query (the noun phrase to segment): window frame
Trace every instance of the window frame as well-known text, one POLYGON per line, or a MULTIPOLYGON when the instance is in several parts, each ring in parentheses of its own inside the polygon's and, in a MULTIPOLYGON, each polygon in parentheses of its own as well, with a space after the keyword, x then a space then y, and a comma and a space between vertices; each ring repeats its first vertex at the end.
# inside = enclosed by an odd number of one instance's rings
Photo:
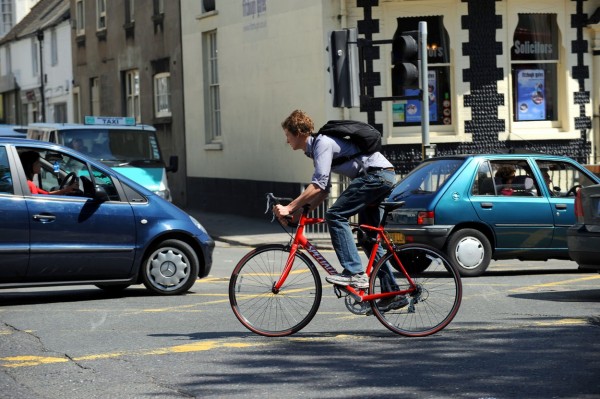
POLYGON ((154 93, 154 107, 155 117, 157 118, 172 117, 171 100, 171 72, 162 72, 154 75, 153 81, 154 93), (166 82, 166 93, 161 92, 161 88, 165 86, 160 86, 160 82, 164 79, 166 82), (163 104, 166 102, 167 107, 164 110, 159 107, 163 104))
POLYGON ((126 116, 134 117, 137 123, 141 123, 140 88, 140 75, 138 69, 131 69, 124 72, 125 86, 125 94, 126 116))
POLYGON ((90 80, 90 107, 91 115, 97 116, 101 115, 100 97, 101 93, 100 78, 98 77, 91 77, 90 80))
POLYGON ((96 0, 96 30, 99 31, 105 31, 107 28, 107 19, 106 4, 106 0, 96 0))
POLYGON ((519 15, 524 14, 536 14, 528 10, 520 9, 515 9, 514 17, 517 22, 507 30, 507 39, 509 72, 508 75, 509 82, 508 89, 509 112, 510 118, 511 130, 538 128, 560 128, 562 125, 560 110, 564 108, 564 104, 561 80, 561 68, 563 53, 561 43, 562 32, 558 20, 560 16, 557 12, 540 13, 543 15, 554 15, 556 19, 557 38, 558 55, 556 59, 537 59, 531 60, 513 59, 511 48, 514 44, 515 33, 519 25, 519 15), (517 70, 523 70, 517 66, 524 66, 531 65, 532 69, 541 69, 548 70, 541 65, 553 65, 554 81, 547 85, 548 79, 544 81, 545 86, 553 88, 554 106, 552 112, 554 116, 553 119, 519 120, 517 108, 518 106, 518 99, 517 82, 515 76, 517 70))
POLYGON ((220 113, 220 89, 218 69, 218 54, 217 29, 209 31, 203 32, 202 37, 203 50, 204 90, 204 108, 205 120, 206 144, 216 144, 218 149, 222 148, 221 116, 220 113))
POLYGON ((76 36, 84 36, 85 34, 85 7, 84 0, 76 0, 76 36))

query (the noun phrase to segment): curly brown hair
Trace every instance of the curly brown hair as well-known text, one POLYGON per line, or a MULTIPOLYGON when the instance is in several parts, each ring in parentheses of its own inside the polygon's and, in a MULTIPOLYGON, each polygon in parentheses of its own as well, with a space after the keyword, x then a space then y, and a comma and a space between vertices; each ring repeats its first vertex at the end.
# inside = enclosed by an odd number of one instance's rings
POLYGON ((313 133, 314 129, 314 125, 313 121, 304 111, 300 110, 294 110, 281 124, 282 128, 286 130, 295 136, 302 135, 308 136, 313 133))
POLYGON ((500 167, 496 173, 496 177, 499 177, 502 181, 503 185, 504 184, 508 183, 508 180, 515 177, 515 169, 513 166, 509 165, 505 165, 505 166, 500 167))

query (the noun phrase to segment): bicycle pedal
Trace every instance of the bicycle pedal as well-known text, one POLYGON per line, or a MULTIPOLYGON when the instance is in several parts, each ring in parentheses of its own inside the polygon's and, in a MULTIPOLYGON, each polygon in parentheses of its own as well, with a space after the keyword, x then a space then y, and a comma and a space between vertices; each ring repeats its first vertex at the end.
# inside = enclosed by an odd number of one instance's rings
POLYGON ((340 292, 340 296, 338 296, 338 298, 350 296, 352 298, 357 302, 362 302, 362 298, 358 295, 348 290, 343 286, 335 285, 334 288, 334 292, 336 289, 340 292))
POLYGON ((344 289, 341 288, 343 287, 336 285, 334 285, 333 288, 334 292, 338 299, 349 295, 349 292, 344 289))

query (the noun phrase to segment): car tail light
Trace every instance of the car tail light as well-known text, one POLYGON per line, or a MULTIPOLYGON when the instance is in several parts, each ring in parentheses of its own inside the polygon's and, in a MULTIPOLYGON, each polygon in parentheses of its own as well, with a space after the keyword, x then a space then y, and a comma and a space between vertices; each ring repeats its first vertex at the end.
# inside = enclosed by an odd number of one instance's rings
POLYGON ((433 225, 434 223, 434 212, 432 211, 422 211, 417 213, 417 224, 420 225, 433 225))
POLYGON ((582 204, 581 195, 581 191, 580 189, 576 191, 576 192, 574 204, 574 208, 576 220, 579 224, 584 222, 584 212, 582 204))

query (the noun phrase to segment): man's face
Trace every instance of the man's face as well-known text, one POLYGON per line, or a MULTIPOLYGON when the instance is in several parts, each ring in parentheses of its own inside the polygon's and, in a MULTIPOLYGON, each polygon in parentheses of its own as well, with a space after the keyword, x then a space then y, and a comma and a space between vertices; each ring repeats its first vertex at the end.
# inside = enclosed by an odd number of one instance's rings
POLYGON ((294 151, 295 150, 303 149, 304 140, 304 136, 298 135, 294 135, 291 133, 286 129, 284 129, 287 141, 287 142, 291 147, 294 151))

